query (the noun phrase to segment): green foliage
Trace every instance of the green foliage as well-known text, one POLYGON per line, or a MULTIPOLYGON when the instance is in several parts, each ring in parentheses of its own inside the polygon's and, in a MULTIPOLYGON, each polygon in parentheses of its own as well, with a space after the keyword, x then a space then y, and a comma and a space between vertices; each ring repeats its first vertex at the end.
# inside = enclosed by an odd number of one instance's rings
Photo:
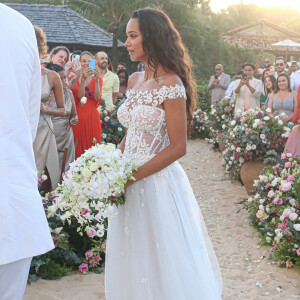
POLYGON ((73 269, 64 265, 58 264, 49 258, 47 259, 46 259, 45 263, 39 267, 38 274, 42 279, 53 280, 58 279, 64 276, 73 269))
POLYGON ((211 108, 211 92, 212 91, 208 90, 208 83, 202 83, 197 86, 197 93, 199 102, 198 103, 198 107, 202 110, 206 112, 209 112, 211 108))

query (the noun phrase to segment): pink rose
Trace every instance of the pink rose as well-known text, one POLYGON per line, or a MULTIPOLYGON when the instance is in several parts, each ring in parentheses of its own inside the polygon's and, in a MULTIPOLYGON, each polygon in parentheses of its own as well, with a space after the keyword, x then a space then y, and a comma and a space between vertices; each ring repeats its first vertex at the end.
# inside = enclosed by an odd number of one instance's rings
POLYGON ((287 179, 289 182, 293 182, 294 180, 294 176, 293 175, 289 175, 287 179))
POLYGON ((82 216, 88 213, 90 211, 88 209, 84 208, 83 208, 81 213, 81 217, 82 216))
POLYGON ((265 185, 265 189, 266 189, 270 186, 270 182, 269 182, 265 185))
POLYGON ((285 159, 286 158, 286 154, 284 152, 281 156, 282 159, 285 159))
POLYGON ((272 198, 275 194, 276 193, 272 190, 271 189, 268 193, 268 197, 272 198))
POLYGON ((297 255, 300 256, 300 249, 299 247, 296 251, 297 255))
POLYGON ((283 212, 283 216, 286 217, 287 217, 291 214, 291 210, 289 209, 285 209, 283 212))
POLYGON ((106 116, 104 119, 105 122, 108 122, 110 119, 110 117, 106 116))
POLYGON ((93 251, 88 251, 85 253, 85 257, 88 258, 92 257, 93 255, 93 251))
POLYGON ((293 264, 293 262, 291 261, 286 261, 286 267, 288 268, 292 268, 293 264))
POLYGON ((101 246, 102 249, 105 249, 106 247, 105 243, 104 245, 103 243, 101 246))
POLYGON ((82 273, 89 271, 88 270, 88 264, 84 263, 82 263, 79 267, 79 271, 82 273))
POLYGON ((96 234, 96 230, 93 228, 91 228, 87 233, 87 235, 91 238, 93 238, 96 234))
POLYGON ((279 205, 282 205, 283 203, 283 199, 281 197, 278 202, 279 205))
POLYGON ((284 183, 282 186, 282 190, 283 192, 287 192, 287 191, 291 190, 292 186, 290 182, 286 182, 288 183, 284 183))
POLYGON ((292 153, 288 153, 287 152, 286 157, 291 158, 292 158, 292 153))
POLYGON ((274 197, 273 203, 276 204, 278 203, 279 199, 277 196, 275 199, 274 197))
POLYGON ((291 221, 295 221, 298 217, 298 214, 293 212, 291 213, 290 213, 289 217, 291 221))
POLYGON ((284 167, 286 168, 290 168, 291 167, 291 163, 290 162, 286 162, 284 167))

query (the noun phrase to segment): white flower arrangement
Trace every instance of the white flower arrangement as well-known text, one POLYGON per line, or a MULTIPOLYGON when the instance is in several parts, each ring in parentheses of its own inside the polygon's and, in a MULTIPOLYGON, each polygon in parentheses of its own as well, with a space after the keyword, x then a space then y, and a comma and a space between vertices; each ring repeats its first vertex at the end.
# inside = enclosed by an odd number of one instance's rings
POLYGON ((116 205, 123 204, 124 200, 121 196, 124 191, 124 186, 128 180, 135 180, 131 173, 138 168, 132 164, 131 160, 122 154, 120 150, 113 144, 96 144, 79 157, 77 160, 70 164, 70 168, 64 175, 62 184, 55 190, 56 198, 53 207, 48 207, 48 212, 54 214, 57 208, 65 212, 61 217, 62 220, 67 220, 71 224, 71 217, 75 217, 80 225, 79 231, 81 234, 83 229, 92 239, 96 234, 99 238, 104 235, 104 227, 102 225, 106 217, 113 217, 113 208, 110 204, 109 197, 117 197, 116 205))

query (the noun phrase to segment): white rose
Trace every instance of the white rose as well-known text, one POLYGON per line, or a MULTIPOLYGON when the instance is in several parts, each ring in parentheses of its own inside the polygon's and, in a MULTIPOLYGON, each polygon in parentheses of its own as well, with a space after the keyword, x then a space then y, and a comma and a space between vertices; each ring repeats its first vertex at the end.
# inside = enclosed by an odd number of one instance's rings
POLYGON ((82 171, 83 176, 87 178, 89 178, 92 174, 90 170, 86 168, 85 167, 82 171))
POLYGON ((98 168, 98 163, 97 162, 93 162, 90 166, 90 170, 93 172, 97 170, 98 168))
POLYGON ((53 231, 57 234, 58 234, 62 231, 63 227, 59 227, 57 228, 53 231))
POLYGON ((246 148, 247 151, 250 151, 252 149, 251 145, 247 145, 246 148))
POLYGON ((237 112, 238 115, 241 115, 242 111, 241 109, 238 109, 237 112))
POLYGON ((121 132, 122 130, 122 128, 120 127, 118 127, 118 131, 121 132))
POLYGON ((283 125, 283 121, 282 120, 278 120, 278 124, 281 125, 283 125))
POLYGON ((240 146, 239 148, 238 146, 236 149, 237 152, 240 152, 241 150, 240 146))
POLYGON ((268 113, 272 112, 273 111, 269 108, 267 108, 266 111, 268 113))
POLYGON ((263 205, 259 205, 259 210, 264 211, 264 206, 263 205))
POLYGON ((234 121, 233 119, 230 124, 232 125, 230 126, 234 126, 236 123, 235 119, 234 121))
POLYGON ((265 139, 265 135, 264 134, 260 134, 260 137, 262 140, 265 139))
POLYGON ((87 98, 86 97, 82 97, 80 101, 82 105, 86 104, 87 100, 87 98))
POLYGON ((255 150, 256 149, 256 145, 254 144, 252 144, 251 147, 252 150, 255 150))
POLYGON ((254 123, 253 126, 254 129, 257 128, 257 123, 254 123))
POLYGON ((270 120, 270 117, 269 116, 265 116, 263 119, 266 121, 270 120))
POLYGON ((236 149, 234 145, 232 145, 231 148, 231 150, 235 150, 236 149))
POLYGON ((47 175, 43 174, 41 177, 42 181, 48 180, 46 179, 48 178, 47 175))
POLYGON ((226 127, 226 125, 224 123, 222 126, 223 131, 226 127))
POLYGON ((294 228, 296 231, 300 231, 300 224, 294 224, 294 228))
POLYGON ((240 158, 239 161, 240 163, 244 163, 245 159, 244 161, 244 158, 240 158))
MULTIPOLYGON (((265 199, 260 199, 259 202, 261 204, 263 204, 265 201, 265 199)), ((263 210, 263 209, 262 208, 262 210, 263 210)))
POLYGON ((266 237, 266 240, 269 244, 271 242, 271 238, 270 237, 266 237))

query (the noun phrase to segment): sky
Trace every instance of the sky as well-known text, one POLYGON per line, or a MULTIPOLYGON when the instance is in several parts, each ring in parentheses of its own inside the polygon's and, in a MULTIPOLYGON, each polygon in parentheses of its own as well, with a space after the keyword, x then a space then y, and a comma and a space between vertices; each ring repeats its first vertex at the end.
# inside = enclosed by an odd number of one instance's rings
MULTIPOLYGON (((296 0, 243 0, 243 4, 255 4, 259 6, 259 7, 272 6, 279 6, 295 8, 296 9, 300 12, 300 1, 296 0)), ((229 5, 240 4, 242 0, 211 0, 210 4, 213 11, 216 12, 222 9, 226 9, 229 5)))

